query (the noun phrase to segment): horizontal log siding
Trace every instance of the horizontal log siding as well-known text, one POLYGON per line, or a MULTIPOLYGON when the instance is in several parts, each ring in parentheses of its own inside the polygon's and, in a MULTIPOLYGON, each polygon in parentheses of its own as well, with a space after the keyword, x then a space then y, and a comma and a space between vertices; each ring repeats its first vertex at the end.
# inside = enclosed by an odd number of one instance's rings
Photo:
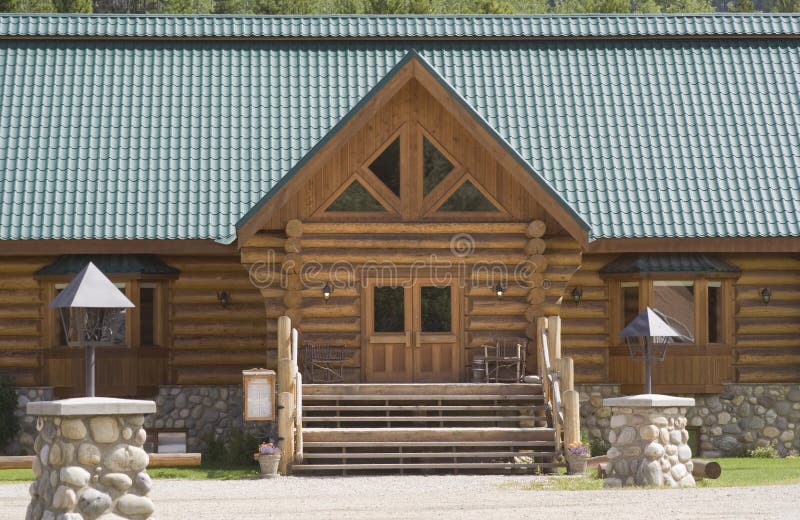
POLYGON ((235 384, 241 382, 241 370, 257 367, 275 368, 275 355, 267 356, 267 329, 264 316, 264 301, 261 294, 251 281, 248 271, 237 257, 164 257, 164 261, 182 271, 180 277, 169 282, 168 295, 168 321, 171 381, 176 384, 235 384), (224 308, 218 303, 217 292, 226 291, 230 294, 230 303, 224 308))
POLYGON ((583 255, 581 267, 573 276, 569 284, 563 291, 564 299, 560 312, 562 319, 562 354, 574 359, 576 381, 581 383, 598 382, 606 382, 608 378, 609 332, 610 300, 607 282, 599 277, 599 270, 614 258, 607 255, 583 255), (579 305, 573 302, 571 292, 576 286, 582 290, 582 297, 579 305))
POLYGON ((736 265, 743 271, 736 285, 735 316, 735 335, 734 362, 737 381, 745 383, 758 382, 800 382, 800 260, 797 256, 773 254, 769 255, 731 255, 725 258, 729 263, 736 265), (773 296, 769 305, 764 305, 761 294, 762 288, 770 288, 773 296))
POLYGON ((0 260, 0 373, 14 377, 18 386, 35 386, 44 384, 42 367, 43 361, 43 350, 46 346, 43 334, 44 328, 44 295, 38 281, 33 279, 33 273, 51 261, 49 257, 5 257, 0 260))

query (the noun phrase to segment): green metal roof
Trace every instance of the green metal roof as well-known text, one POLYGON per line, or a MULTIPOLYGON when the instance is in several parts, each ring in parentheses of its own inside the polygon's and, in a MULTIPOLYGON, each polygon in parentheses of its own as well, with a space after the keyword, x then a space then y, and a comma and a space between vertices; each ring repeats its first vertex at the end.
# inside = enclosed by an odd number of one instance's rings
POLYGON ((626 15, 604 14, 556 16, 552 15, 517 16, 500 15, 390 16, 339 15, 323 16, 285 16, 263 17, 250 16, 110 15, 0 15, 0 35, 4 37, 71 37, 160 38, 330 38, 334 39, 393 38, 592 38, 653 36, 657 37, 726 36, 781 36, 798 37, 800 33, 800 18, 776 14, 749 13, 723 16, 712 14, 674 15, 626 15))
POLYGON ((611 262, 600 270, 600 274, 632 274, 655 273, 739 273, 740 269, 725 262, 712 255, 700 254, 633 254, 623 255, 611 262))
MULTIPOLYGON (((348 20, 354 40, 89 40, 5 39, 0 41, 0 239, 221 239, 235 234, 235 224, 318 144, 413 48, 465 103, 591 227, 591 237, 800 236, 800 40, 775 37, 777 28, 800 24, 800 16, 763 16, 772 29, 756 28, 769 38, 702 38, 715 35, 710 29, 693 29, 697 39, 665 39, 657 35, 628 40, 456 39, 445 36, 460 24, 488 30, 482 17, 438 17, 428 40, 381 39, 377 26, 423 18, 198 18, 213 33, 235 19, 269 24, 293 35, 297 19, 322 28, 325 20, 348 20)), ((519 17, 520 24, 547 20, 580 26, 581 20, 627 20, 629 27, 648 17, 519 17)), ((89 36, 94 17, 0 17, 38 20, 44 32, 47 19, 80 28, 89 36)), ((763 17, 715 16, 716 26, 734 31, 743 21, 763 17)), ((158 19, 189 25, 190 17, 121 17, 133 26, 158 19)), ((662 17, 666 27, 688 26, 695 17, 662 17)), ((111 23, 114 17, 98 17, 96 24, 111 23)))
POLYGON ((89 262, 94 263, 104 274, 124 274, 145 275, 163 277, 176 277, 180 274, 179 270, 168 265, 157 255, 147 254, 100 254, 92 255, 61 255, 52 263, 35 272, 33 276, 50 276, 73 275, 83 270, 89 262))

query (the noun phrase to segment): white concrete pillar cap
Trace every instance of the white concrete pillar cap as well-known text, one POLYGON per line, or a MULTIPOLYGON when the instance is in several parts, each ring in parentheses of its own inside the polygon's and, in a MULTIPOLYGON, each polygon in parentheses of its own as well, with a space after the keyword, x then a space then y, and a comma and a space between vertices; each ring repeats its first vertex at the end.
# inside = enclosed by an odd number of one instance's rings
POLYGON ((62 400, 31 402, 27 403, 27 414, 35 416, 85 416, 108 415, 134 415, 155 413, 156 405, 154 401, 125 399, 102 397, 83 397, 62 400))
POLYGON ((641 394, 639 395, 621 397, 607 398, 603 400, 603 405, 607 407, 647 408, 668 407, 695 407, 695 399, 691 398, 656 394, 641 394))

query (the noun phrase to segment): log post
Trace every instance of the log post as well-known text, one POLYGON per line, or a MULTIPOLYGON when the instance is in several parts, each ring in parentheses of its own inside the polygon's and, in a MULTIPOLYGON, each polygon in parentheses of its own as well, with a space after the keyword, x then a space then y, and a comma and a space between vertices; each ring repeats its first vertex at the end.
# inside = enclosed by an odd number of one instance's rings
POLYGON ((564 411, 564 442, 568 445, 574 443, 580 442, 580 414, 579 395, 577 391, 573 390, 568 390, 563 392, 564 397, 563 401, 564 411))
POLYGON ((569 357, 559 359, 558 364, 558 370, 561 387, 563 392, 570 390, 574 390, 574 363, 573 359, 569 357))
POLYGON ((548 318, 544 317, 539 317, 536 322, 537 332, 536 336, 534 340, 537 346, 536 350, 537 358, 537 368, 539 375, 542 379, 543 383, 546 375, 543 356, 542 331, 548 328, 548 318))
POLYGON ((558 361, 561 357, 561 320, 560 316, 550 316, 547 321, 549 358, 551 364, 555 368, 558 361))
POLYGON ((294 397, 292 392, 284 391, 279 394, 278 403, 278 436, 280 440, 282 454, 279 465, 279 473, 282 475, 288 475, 294 458, 295 448, 295 441, 293 429, 294 423, 294 397))
POLYGON ((277 379, 279 392, 289 392, 294 394, 294 385, 296 373, 295 363, 292 357, 292 326, 290 318, 286 316, 281 316, 278 320, 278 370, 277 379))
MULTIPOLYGON (((295 404, 296 408, 295 417, 295 434, 296 440, 294 460, 294 464, 302 464, 304 458, 303 449, 303 427, 302 423, 303 419, 302 408, 302 403, 303 399, 302 392, 302 374, 298 373, 297 375, 295 404)), ((296 332, 294 328, 292 332, 296 332)))

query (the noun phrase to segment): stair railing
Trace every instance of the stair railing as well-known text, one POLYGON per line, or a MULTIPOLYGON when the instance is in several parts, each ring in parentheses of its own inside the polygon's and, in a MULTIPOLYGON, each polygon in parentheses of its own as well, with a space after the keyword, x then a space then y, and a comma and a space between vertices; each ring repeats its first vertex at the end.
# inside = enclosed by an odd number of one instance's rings
POLYGON ((291 319, 287 316, 281 316, 278 320, 278 407, 278 440, 283 454, 279 466, 279 473, 285 475, 290 472, 292 463, 301 463, 303 459, 302 414, 302 376, 298 369, 298 330, 291 327, 291 319))
POLYGON ((561 429, 564 420, 561 402, 561 393, 558 372, 551 366, 548 343, 548 328, 545 326, 541 328, 540 337, 540 350, 539 354, 542 362, 539 368, 540 375, 543 387, 543 392, 546 406, 548 407, 554 433, 554 438, 556 455, 560 454, 562 450, 562 433, 561 429))
POLYGON ((559 316, 552 316, 548 318, 542 317, 537 322, 537 328, 539 332, 539 347, 537 354, 539 373, 542 381, 544 397, 552 419, 557 454, 561 453, 565 445, 580 442, 580 413, 578 392, 574 388, 574 361, 568 357, 561 358, 561 321, 559 316))

